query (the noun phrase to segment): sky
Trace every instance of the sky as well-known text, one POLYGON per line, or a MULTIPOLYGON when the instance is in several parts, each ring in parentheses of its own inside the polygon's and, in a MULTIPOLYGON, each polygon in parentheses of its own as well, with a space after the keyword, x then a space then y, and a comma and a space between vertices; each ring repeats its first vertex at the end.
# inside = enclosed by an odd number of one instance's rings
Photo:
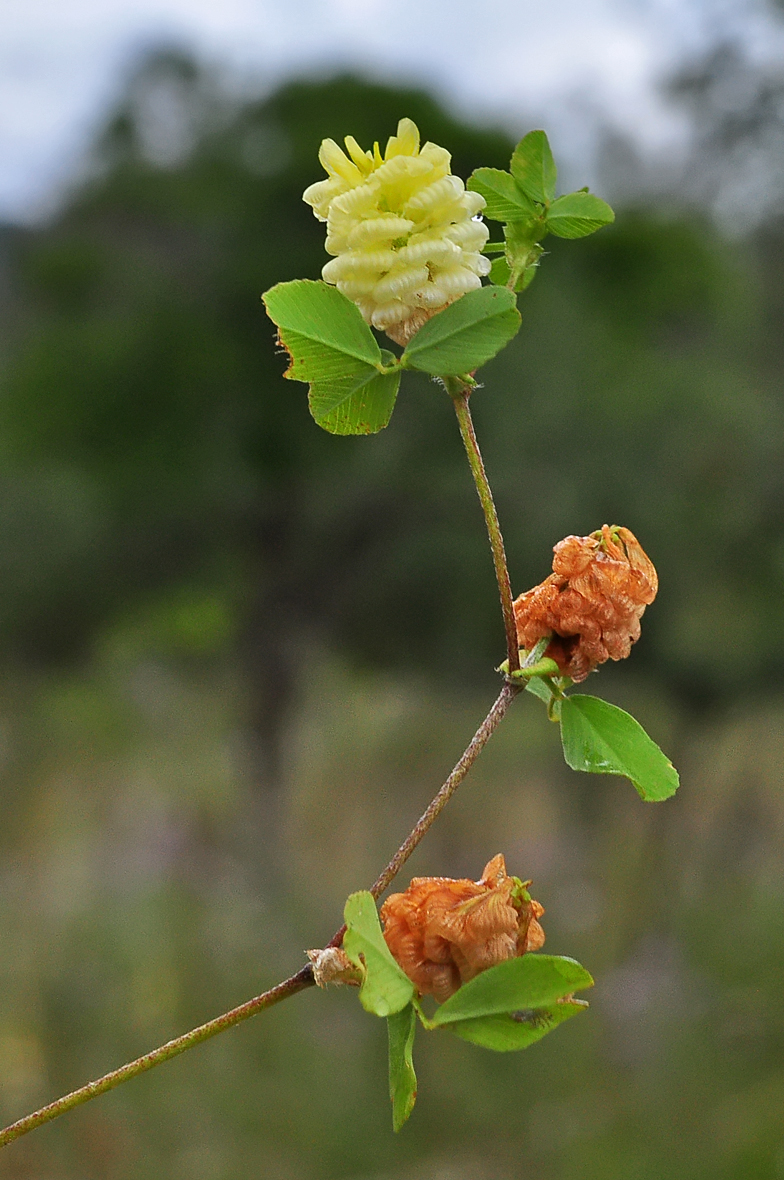
POLYGON ((348 67, 380 80, 424 83, 464 117, 522 134, 533 125, 545 125, 569 172, 590 171, 597 115, 632 141, 646 159, 686 149, 687 131, 683 116, 661 96, 661 81, 722 38, 742 39, 749 53, 762 57, 772 52, 772 39, 762 0, 558 0, 558 4, 529 0, 295 0, 0 0, 0 220, 38 220, 55 206, 57 195, 79 172, 88 144, 142 53, 163 44, 190 49, 208 63, 226 68, 243 89, 262 94, 284 78, 348 67))

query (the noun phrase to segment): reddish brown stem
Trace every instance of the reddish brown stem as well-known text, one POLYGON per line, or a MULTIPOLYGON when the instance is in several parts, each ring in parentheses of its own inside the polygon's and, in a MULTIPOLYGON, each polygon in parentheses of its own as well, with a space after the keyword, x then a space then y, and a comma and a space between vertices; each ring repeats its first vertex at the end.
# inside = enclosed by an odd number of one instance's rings
MULTIPOLYGON (((489 713, 480 726, 460 759, 417 823, 372 886, 370 891, 376 899, 386 890, 415 849, 456 790, 506 713, 511 703, 523 686, 505 684, 489 713)), ((339 946, 346 929, 345 924, 336 932, 328 946, 339 946)))
MULTIPOLYGON (((0 1131, 0 1146, 7 1144, 43 1124, 187 1050, 314 984, 312 968, 309 963, 291 977, 253 999, 64 1096, 21 1119, 0 1131)), ((371 891, 376 898, 386 889, 424 836, 464 778, 507 711, 513 699, 521 689, 517 685, 505 684, 494 704, 451 773, 415 826, 372 886, 371 891)), ((328 945, 337 947, 341 943, 345 930, 343 925, 328 945)))
POLYGON ((262 994, 175 1039, 35 1111, 0 1131, 0 1146, 7 1144, 43 1124, 204 1041, 216 1035, 308 987, 314 984, 311 966, 307 965, 294 975, 262 994))
MULTIPOLYGON (((0 1147, 43 1124, 235 1025, 314 984, 312 966, 308 964, 291 977, 253 999, 62 1097, 0 1131, 0 1147)), ((520 664, 511 588, 502 535, 495 506, 470 415, 467 388, 453 379, 451 390, 463 440, 487 524, 505 625, 509 674, 520 669, 520 664)), ((405 840, 371 887, 375 899, 385 891, 422 839, 464 778, 523 686, 507 683, 451 773, 405 840)), ((342 925, 328 945, 339 946, 346 932, 342 925)))

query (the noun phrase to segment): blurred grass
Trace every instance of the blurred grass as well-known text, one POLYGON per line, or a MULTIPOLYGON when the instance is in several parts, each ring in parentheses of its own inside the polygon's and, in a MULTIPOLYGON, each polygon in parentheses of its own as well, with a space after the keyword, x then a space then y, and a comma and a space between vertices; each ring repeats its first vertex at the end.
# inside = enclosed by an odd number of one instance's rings
MULTIPOLYGON (((608 676, 604 688, 633 708, 678 759, 687 787, 668 805, 642 805, 627 783, 572 774, 561 764, 556 733, 533 698, 523 697, 405 874, 478 875, 486 859, 500 849, 546 907, 547 950, 577 956, 598 979, 589 1013, 523 1054, 494 1055, 439 1034, 418 1037, 420 1096, 412 1122, 399 1137, 392 1136, 386 1091, 384 1026, 360 1010, 354 992, 306 993, 2 1151, 2 1177, 288 1177, 490 1178, 630 1175, 643 1178, 772 1177, 784 1174, 784 1027, 780 999, 784 951, 784 891, 780 871, 784 806, 779 787, 784 701, 736 713, 698 731, 677 729, 672 710, 629 675, 608 676)), ((436 693, 421 680, 352 674, 324 654, 316 659, 287 734, 283 855, 276 858, 279 889, 261 892, 258 863, 270 853, 262 829, 250 834, 236 682, 220 661, 141 660, 110 643, 80 674, 5 682, 2 723, 5 768, 0 955, 2 1115, 6 1121, 267 987, 301 963, 303 947, 322 944, 336 926, 346 892, 367 885, 452 764, 487 704, 474 695, 436 693)))

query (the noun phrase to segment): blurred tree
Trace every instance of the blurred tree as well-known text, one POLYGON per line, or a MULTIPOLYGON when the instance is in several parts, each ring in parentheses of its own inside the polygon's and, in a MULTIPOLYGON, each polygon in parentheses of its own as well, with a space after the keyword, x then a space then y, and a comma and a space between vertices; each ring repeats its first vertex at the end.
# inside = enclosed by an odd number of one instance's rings
MULTIPOLYGON (((323 85, 290 84, 268 100, 239 107, 228 102, 214 78, 178 53, 161 53, 144 62, 98 141, 91 173, 50 226, 16 240, 11 271, 18 307, 2 412, 6 478, 2 612, 7 648, 26 657, 68 656, 81 650, 97 628, 149 590, 190 580, 230 600, 252 689, 249 700, 266 782, 277 781, 276 735, 292 689, 294 665, 307 657, 306 640, 331 631, 335 614, 350 613, 350 587, 367 576, 367 539, 397 534, 415 492, 404 470, 432 451, 433 439, 372 441, 327 439, 310 421, 302 388, 281 383, 282 364, 259 295, 279 279, 317 274, 324 259, 322 230, 300 196, 319 171, 316 156, 321 138, 349 129, 366 143, 392 132, 404 111, 454 151, 456 169, 465 175, 482 162, 503 163, 510 152, 506 139, 457 125, 426 94, 379 88, 348 77, 323 85)), ((459 446, 448 437, 440 448, 459 459, 459 446)))
POLYGON ((784 70, 780 55, 755 55, 736 40, 722 42, 671 80, 667 90, 688 113, 693 133, 681 181, 684 192, 702 206, 711 208, 727 230, 738 234, 784 212, 784 70))
MULTIPOLYGON (((287 85, 263 101, 230 102, 216 78, 179 53, 160 53, 143 62, 97 143, 91 172, 47 227, 7 236, 15 311, 9 324, 0 418, 4 492, 0 510, 0 623, 7 653, 29 660, 73 657, 101 630, 132 614, 156 619, 168 601, 185 651, 236 650, 246 669, 249 725, 258 737, 258 782, 271 789, 278 780, 280 726, 311 644, 329 640, 353 659, 428 668, 447 685, 478 678, 489 687, 504 645, 480 517, 447 397, 436 386, 408 377, 391 427, 370 439, 328 438, 309 420, 303 386, 280 381, 283 366, 258 296, 277 280, 320 274, 324 231, 299 198, 320 172, 316 157, 320 139, 352 132, 362 144, 385 138, 405 113, 434 141, 450 146, 457 175, 508 162, 508 139, 457 123, 423 92, 380 87, 352 77, 287 85)), ((783 581, 780 343, 770 323, 771 296, 752 261, 697 222, 638 212, 566 255, 556 242, 524 304, 521 336, 487 372, 488 389, 474 399, 488 465, 496 485, 518 590, 547 574, 549 549, 560 536, 616 521, 637 531, 663 574, 660 602, 648 618, 637 660, 693 706, 727 698, 765 672, 780 678, 784 631, 777 606, 783 581)), ((765 257, 782 248, 772 230, 765 257)))

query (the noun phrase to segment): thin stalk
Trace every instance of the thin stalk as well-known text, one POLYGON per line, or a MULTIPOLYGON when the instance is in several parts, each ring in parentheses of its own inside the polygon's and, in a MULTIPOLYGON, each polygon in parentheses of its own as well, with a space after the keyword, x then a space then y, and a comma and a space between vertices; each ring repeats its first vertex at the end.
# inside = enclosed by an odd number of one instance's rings
POLYGON ((484 515, 492 552, 503 616, 506 640, 509 673, 520 669, 517 634, 513 606, 513 598, 502 533, 491 489, 474 429, 469 406, 469 390, 455 379, 446 383, 453 400, 464 445, 484 515))
POLYGON ((264 993, 175 1039, 35 1111, 0 1131, 0 1146, 5 1145, 43 1124, 54 1119, 70 1110, 199 1044, 314 984, 311 965, 309 964, 295 974, 264 993))
MULTIPOLYGON (((312 968, 309 963, 289 978, 255 998, 243 1004, 37 1110, 0 1131, 0 1146, 5 1145, 43 1124, 191 1048, 314 984, 312 968)), ((388 887, 458 787, 504 716, 522 686, 507 683, 456 765, 424 813, 375 882, 371 891, 376 898, 388 887)), ((346 930, 342 925, 328 945, 339 946, 346 930)))
MULTIPOLYGON (((510 705, 523 686, 518 686, 507 683, 456 765, 417 823, 369 890, 376 899, 386 890, 443 809, 458 787, 505 715, 510 705)), ((345 924, 336 933, 328 946, 339 946, 346 931, 345 924)))

